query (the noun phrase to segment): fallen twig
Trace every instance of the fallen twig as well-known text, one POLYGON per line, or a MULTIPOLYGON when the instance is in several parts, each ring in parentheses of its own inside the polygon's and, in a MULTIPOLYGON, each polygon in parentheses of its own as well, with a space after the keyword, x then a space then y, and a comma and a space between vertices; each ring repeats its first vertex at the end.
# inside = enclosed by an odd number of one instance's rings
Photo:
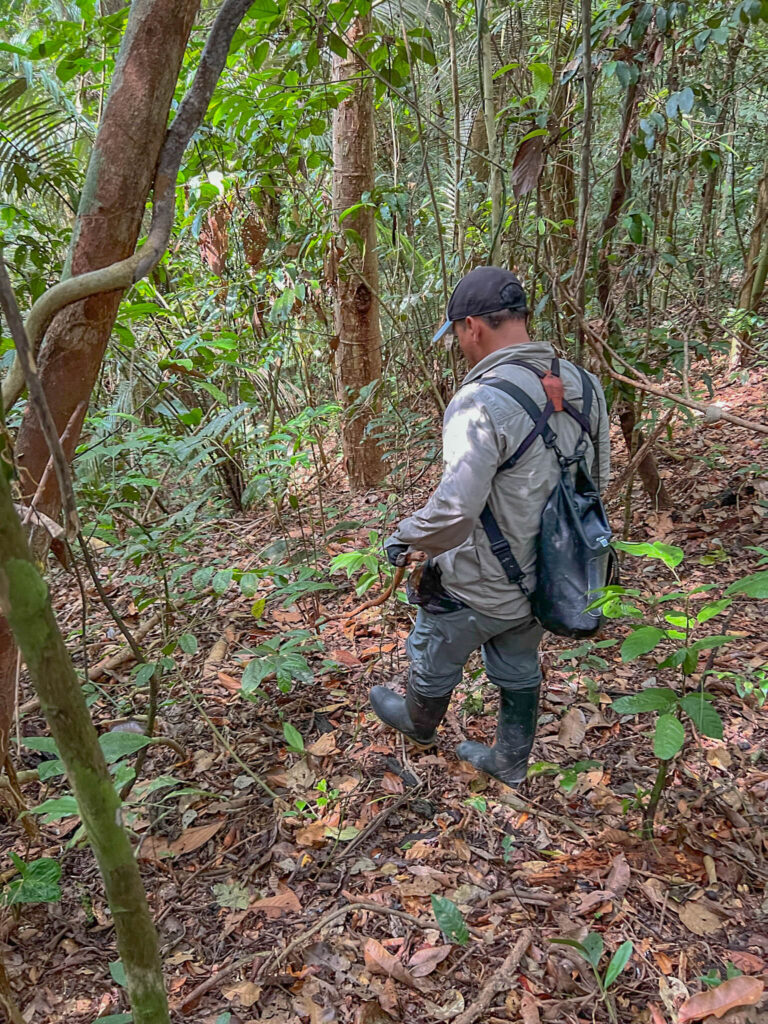
POLYGON ((514 946, 502 964, 482 987, 477 997, 464 1012, 454 1019, 454 1024, 472 1024, 482 1016, 498 993, 512 987, 514 975, 518 969, 522 956, 532 940, 533 936, 532 929, 524 928, 520 934, 514 946))

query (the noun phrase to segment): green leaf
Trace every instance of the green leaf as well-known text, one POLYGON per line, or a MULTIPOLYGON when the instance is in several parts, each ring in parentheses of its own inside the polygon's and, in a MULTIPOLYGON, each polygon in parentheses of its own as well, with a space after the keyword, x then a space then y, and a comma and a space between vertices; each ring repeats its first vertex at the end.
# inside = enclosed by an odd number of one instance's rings
POLYGON ((746 596, 761 599, 768 599, 768 570, 764 570, 734 582, 726 589, 725 594, 730 595, 742 594, 746 596))
POLYGON ((533 93, 538 103, 542 103, 546 97, 553 82, 553 73, 551 69, 547 64, 541 63, 532 63, 529 67, 532 76, 533 88, 533 93))
POLYGON ((685 695, 680 701, 680 705, 693 721, 697 728, 704 736, 715 739, 723 739, 723 723, 721 718, 710 702, 706 700, 702 693, 685 695))
POLYGON ((8 894, 5 900, 6 905, 25 903, 43 903, 58 902, 61 898, 61 889, 58 883, 61 876, 61 866, 56 860, 49 858, 40 858, 24 866, 23 877, 11 883, 8 888, 8 894))
POLYGON ((124 967, 121 960, 117 960, 109 963, 109 969, 110 975, 116 984, 123 988, 127 987, 127 981, 124 967))
POLYGON ((675 756, 682 747, 685 739, 684 727, 677 717, 671 714, 662 714, 657 720, 653 743, 655 756, 666 761, 675 756))
POLYGON ((609 988, 616 980, 618 976, 628 963, 633 951, 633 943, 629 940, 627 940, 619 946, 612 957, 605 974, 603 985, 605 989, 609 988))
POLYGON ((270 19, 280 14, 280 6, 273 0, 255 0, 248 11, 248 18, 259 20, 270 19))
POLYGON ((693 651, 709 650, 721 647, 730 642, 740 638, 734 635, 713 635, 698 640, 691 644, 689 649, 693 651))
POLYGON ((60 755, 55 740, 51 737, 40 737, 23 737, 21 742, 24 747, 28 749, 51 754, 60 755))
POLYGON ((582 943, 585 957, 592 967, 597 969, 603 952, 604 946, 602 936, 598 933, 594 932, 590 932, 584 939, 582 943))
POLYGON ((631 633, 623 642, 620 651, 622 661, 627 662, 653 650, 665 636, 665 632, 653 626, 643 626, 631 633))
POLYGON ((241 681, 241 687, 243 692, 247 694, 258 688, 263 680, 274 670, 274 664, 271 658, 256 657, 249 661, 244 670, 241 681))
POLYGON ((634 714, 652 711, 669 711, 676 702, 676 694, 669 688, 650 687, 634 694, 612 700, 612 708, 618 714, 634 714))
POLYGON ((204 589, 209 583, 214 573, 214 569, 209 567, 198 569, 192 576, 192 585, 195 589, 200 590, 204 589))
POLYGON ((132 1024, 133 1020, 133 1017, 131 1013, 120 1013, 104 1016, 100 1016, 93 1021, 92 1024, 132 1024))
POLYGON ((99 742, 107 764, 111 764, 126 756, 136 752, 150 743, 150 738, 140 733, 126 732, 110 732, 99 736, 99 742))
POLYGON ((135 686, 140 687, 146 685, 152 677, 154 675, 156 667, 154 663, 145 663, 136 667, 133 674, 133 681, 135 686))
POLYGON ((239 584, 241 592, 245 597, 250 598, 254 597, 258 590, 260 583, 260 579, 256 574, 248 572, 243 574, 239 580, 239 584))
POLYGON ((192 655, 196 653, 198 649, 198 642, 196 638, 193 634, 185 633, 179 639, 179 646, 184 653, 192 655))
POLYGON ((694 92, 690 87, 685 87, 679 94, 679 109, 685 114, 689 114, 693 107, 695 99, 694 92))
POLYGON ((469 939, 469 932, 465 921, 459 909, 454 902, 447 898, 432 894, 431 899, 432 907, 435 918, 440 929, 447 940, 462 946, 466 945, 469 939))
POLYGON ((292 725, 286 722, 283 726, 283 734, 291 750, 296 752, 303 753, 304 749, 304 742, 301 733, 292 725))
POLYGON ((212 588, 217 595, 223 594, 228 588, 233 576, 233 570, 229 569, 217 571, 213 577, 212 584, 212 588))
POLYGON ((614 547, 634 556, 644 556, 662 560, 669 568, 675 568, 684 558, 684 551, 676 546, 664 544, 660 542, 649 543, 645 542, 639 543, 635 542, 613 541, 614 547))
POLYGON ((696 617, 698 622, 702 624, 708 621, 712 618, 726 610, 733 602, 727 597, 714 602, 708 603, 701 608, 696 617))
POLYGON ((55 759, 41 762, 37 767, 39 781, 46 781, 52 778, 60 776, 65 774, 65 767, 61 760, 55 759))
POLYGON ((79 810, 75 796, 64 796, 59 798, 49 799, 31 809, 30 813, 41 815, 46 823, 55 821, 67 817, 75 815, 79 815, 79 810))

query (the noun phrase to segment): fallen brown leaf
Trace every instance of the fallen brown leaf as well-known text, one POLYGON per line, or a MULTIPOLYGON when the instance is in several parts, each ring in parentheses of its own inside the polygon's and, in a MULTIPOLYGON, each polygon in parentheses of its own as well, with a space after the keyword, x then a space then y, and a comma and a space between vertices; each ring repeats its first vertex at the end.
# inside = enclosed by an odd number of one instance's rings
POLYGON ((245 1008, 249 1008, 260 998, 262 988, 247 980, 244 980, 228 987, 222 989, 222 993, 227 1000, 245 1008))
POLYGON ((611 869, 605 883, 605 889, 611 892, 618 898, 623 897, 629 885, 631 876, 630 872, 630 868, 625 855, 621 853, 614 858, 611 869))
POLYGON ((684 1024, 688 1021, 700 1020, 710 1015, 720 1018, 733 1007, 754 1005, 760 1000, 766 984, 759 978, 740 976, 726 981, 715 988, 696 995, 685 1001, 680 1007, 678 1013, 679 1024, 684 1024))
POLYGON ((336 735, 335 731, 330 731, 320 736, 316 741, 307 748, 308 753, 321 757, 329 755, 337 751, 336 739, 336 735))
POLYGON ((326 823, 322 821, 314 821, 298 830, 296 834, 296 841, 300 846, 311 847, 320 847, 326 844, 327 840, 326 831, 326 823))
POLYGON ((256 912, 264 912, 269 919, 276 919, 287 913, 301 912, 301 904, 295 893, 289 887, 282 887, 280 892, 275 895, 258 900, 251 904, 250 909, 256 912))
MULTIPOLYGON (((351 668, 357 667, 362 664, 360 659, 347 650, 341 649, 336 649, 328 652, 328 657, 341 664, 351 668)), ((369 1004, 374 1006, 377 1004, 369 1004)))
POLYGON ((678 912, 681 922, 692 932, 697 935, 703 936, 714 934, 722 928, 722 920, 718 915, 694 901, 689 901, 680 907, 678 912))
POLYGON ((372 973, 378 973, 395 979, 412 988, 417 988, 414 977, 400 961, 386 950, 377 940, 371 938, 366 941, 364 949, 365 967, 372 973))
POLYGON ((447 944, 434 947, 428 947, 418 950, 409 960, 408 965, 413 977, 424 977, 433 972, 436 968, 449 954, 452 948, 451 944, 447 944))
POLYGON ((728 950, 728 957, 736 967, 746 973, 755 973, 764 971, 767 963, 759 957, 746 951, 728 950))
POLYGON ((522 1024, 540 1024, 540 1018, 537 999, 530 993, 526 991, 522 997, 520 1005, 520 1012, 522 1020, 522 1024))
POLYGON ((578 747, 582 742, 584 738, 586 730, 586 721, 583 711, 579 708, 573 707, 562 718, 558 735, 558 742, 564 746, 569 748, 578 747))

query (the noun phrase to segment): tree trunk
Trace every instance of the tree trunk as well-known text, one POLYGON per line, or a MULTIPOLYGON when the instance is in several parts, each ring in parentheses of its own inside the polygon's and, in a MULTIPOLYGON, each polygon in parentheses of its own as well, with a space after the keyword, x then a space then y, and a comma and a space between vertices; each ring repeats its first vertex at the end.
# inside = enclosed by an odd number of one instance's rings
MULTIPOLYGON (((344 57, 334 56, 333 75, 335 81, 354 81, 354 91, 333 113, 333 205, 337 244, 335 323, 338 338, 336 351, 337 391, 345 416, 342 431, 342 441, 348 476, 352 490, 362 490, 379 484, 384 472, 379 444, 366 430, 379 405, 367 390, 380 379, 382 370, 378 291, 378 265, 374 209, 364 205, 340 221, 345 211, 364 202, 363 196, 374 190, 374 120, 372 83, 362 63, 351 49, 344 57)), ((352 45, 370 31, 370 16, 354 19, 346 35, 352 45)))
MULTIPOLYGON (((762 297, 768 270, 768 159, 764 162, 763 173, 758 185, 755 206, 755 212, 748 251, 746 255, 739 296, 739 308, 743 311, 744 319, 758 308, 762 297)), ((749 326, 745 323, 738 336, 734 338, 731 345, 730 364, 732 368, 738 367, 743 361, 742 347, 748 336, 749 326)))
MULTIPOLYGON (((135 1024, 167 1024, 169 1017, 156 935, 134 853, 120 820, 120 801, 107 766, 76 674, 54 616, 47 587, 36 569, 12 500, 7 473, 0 471, 0 610, 5 615, 23 655, 50 728, 67 769, 67 773, 104 881, 107 898, 112 911, 120 956, 125 970, 135 1024)), ((0 466, 8 456, 0 409, 0 466)))
MULTIPOLYGON (((673 508, 673 504, 665 485, 660 476, 654 459, 649 449, 636 469, 644 489, 654 504, 656 510, 673 508)), ((630 460, 634 452, 638 450, 645 440, 642 431, 636 428, 636 418, 635 411, 630 403, 621 408, 619 419, 630 460)))
POLYGON ((502 211, 501 192, 501 181, 498 165, 498 148, 496 126, 496 114, 494 92, 492 42, 490 28, 491 15, 490 8, 491 0, 486 0, 478 7, 478 16, 480 79, 483 104, 483 113, 488 152, 488 179, 491 204, 491 214, 489 230, 489 248, 488 263, 495 266, 499 261, 502 211))
MULTIPOLYGON (((165 133, 170 105, 199 0, 179 0, 171 6, 162 0, 134 0, 88 167, 65 272, 69 276, 101 268, 130 255, 135 247, 165 133)), ((122 295, 119 291, 96 295, 61 310, 49 327, 38 359, 38 371, 60 436, 80 406, 65 446, 65 457, 71 459, 122 295)), ((34 495, 50 455, 35 414, 28 407, 19 430, 16 449, 20 488, 27 499, 34 495)), ((11 723, 17 654, 4 624, 0 627, 0 748, 4 745, 11 723)), ((36 507, 55 520, 61 503, 55 474, 51 472, 36 507)), ((47 549, 48 535, 39 529, 35 556, 42 559, 47 549)))

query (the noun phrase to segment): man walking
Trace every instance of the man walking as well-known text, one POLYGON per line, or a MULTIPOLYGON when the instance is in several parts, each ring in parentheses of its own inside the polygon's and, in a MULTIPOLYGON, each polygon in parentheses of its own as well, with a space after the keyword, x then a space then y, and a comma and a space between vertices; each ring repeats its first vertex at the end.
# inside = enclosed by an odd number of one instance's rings
POLYGON ((549 342, 530 340, 527 329, 528 310, 521 282, 510 270, 480 266, 461 279, 448 302, 446 322, 432 339, 436 341, 452 330, 471 369, 445 412, 443 428, 443 475, 438 487, 422 509, 401 522, 384 546, 391 564, 407 564, 409 552, 424 551, 429 557, 416 587, 409 585, 409 599, 419 605, 416 622, 406 644, 410 669, 405 698, 382 685, 371 688, 370 703, 380 719, 421 745, 431 745, 470 653, 480 647, 489 681, 499 688, 500 704, 495 743, 491 747, 469 740, 458 745, 457 756, 509 786, 518 786, 525 778, 536 727, 541 675, 538 650, 543 630, 531 613, 530 603, 521 586, 511 583, 502 548, 510 549, 524 576, 525 590, 530 593, 535 584, 535 547, 543 507, 560 477, 560 465, 551 445, 532 430, 531 412, 503 390, 505 381, 525 392, 542 411, 548 403, 553 365, 560 376, 555 381, 559 396, 584 420, 582 425, 564 411, 553 411, 548 420, 560 450, 570 453, 580 447, 598 489, 606 487, 610 465, 608 425, 605 397, 597 379, 556 356, 549 342), (583 403, 587 375, 596 400, 583 403), (498 525, 496 533, 488 529, 489 519, 498 525))

